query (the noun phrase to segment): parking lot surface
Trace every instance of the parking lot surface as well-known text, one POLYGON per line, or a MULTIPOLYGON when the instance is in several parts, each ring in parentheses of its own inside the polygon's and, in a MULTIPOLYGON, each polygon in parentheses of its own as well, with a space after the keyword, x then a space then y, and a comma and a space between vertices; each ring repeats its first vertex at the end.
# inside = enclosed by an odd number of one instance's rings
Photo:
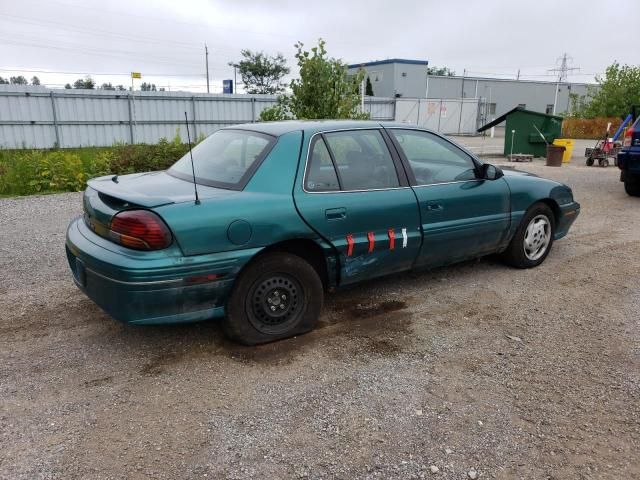
POLYGON ((583 478, 640 479, 640 199, 626 196, 616 168, 589 168, 579 164, 552 169, 537 161, 517 167, 570 184, 583 211, 567 238, 557 242, 543 266, 532 270, 514 270, 491 258, 429 272, 398 275, 327 296, 320 328, 305 336, 255 348, 240 347, 225 340, 217 322, 175 327, 128 327, 111 319, 73 286, 63 250, 66 224, 82 211, 80 193, 0 200, 0 478, 19 478, 449 478, 548 479, 583 478))

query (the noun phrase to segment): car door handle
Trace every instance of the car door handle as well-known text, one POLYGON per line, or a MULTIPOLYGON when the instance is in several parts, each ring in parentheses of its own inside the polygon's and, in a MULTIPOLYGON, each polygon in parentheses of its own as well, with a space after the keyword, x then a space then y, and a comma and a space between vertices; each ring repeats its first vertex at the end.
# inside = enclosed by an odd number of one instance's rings
POLYGON ((325 215, 327 220, 338 220, 345 219, 347 214, 347 212, 346 208, 331 208, 333 209, 329 209, 325 210, 325 215))
POLYGON ((426 209, 429 211, 435 212, 442 211, 444 208, 442 204, 435 202, 428 202, 426 205, 426 209))

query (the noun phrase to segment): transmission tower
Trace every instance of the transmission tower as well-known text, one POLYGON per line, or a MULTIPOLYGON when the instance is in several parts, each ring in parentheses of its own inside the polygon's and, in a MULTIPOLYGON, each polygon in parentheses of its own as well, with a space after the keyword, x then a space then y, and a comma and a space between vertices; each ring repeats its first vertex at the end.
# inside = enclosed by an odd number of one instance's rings
POLYGON ((575 71, 579 70, 579 67, 570 67, 569 65, 573 62, 573 58, 564 53, 563 55, 556 60, 557 67, 548 70, 549 72, 553 72, 558 74, 556 85, 553 108, 553 114, 555 115, 556 111, 558 94, 559 90, 560 84, 566 81, 569 73, 575 71))

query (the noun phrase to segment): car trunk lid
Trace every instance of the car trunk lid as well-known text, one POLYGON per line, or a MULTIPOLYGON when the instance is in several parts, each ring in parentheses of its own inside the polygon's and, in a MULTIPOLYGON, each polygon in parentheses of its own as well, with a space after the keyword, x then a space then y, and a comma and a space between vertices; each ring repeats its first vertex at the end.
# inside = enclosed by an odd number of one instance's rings
POLYGON ((194 190, 193 183, 173 177, 162 171, 119 176, 115 175, 96 178, 88 181, 89 187, 109 197, 120 200, 126 203, 148 208, 186 201, 194 200, 194 190))
MULTIPOLYGON (((158 207, 184 202, 195 201, 194 184, 190 182, 176 178, 164 172, 147 173, 118 176, 107 176, 89 180, 83 199, 84 216, 85 222, 89 228, 102 237, 109 238, 109 230, 112 219, 120 211, 140 208, 145 209, 154 209, 158 207)), ((228 194, 226 190, 206 186, 198 185, 199 197, 203 200, 228 194)))

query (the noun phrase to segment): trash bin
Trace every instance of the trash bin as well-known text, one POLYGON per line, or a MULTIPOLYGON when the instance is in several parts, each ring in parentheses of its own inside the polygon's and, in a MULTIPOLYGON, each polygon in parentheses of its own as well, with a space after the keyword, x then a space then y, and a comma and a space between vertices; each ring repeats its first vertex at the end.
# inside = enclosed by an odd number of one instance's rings
POLYGON ((552 144, 559 146, 564 146, 565 149, 562 160, 563 163, 569 163, 571 159, 574 145, 574 139, 556 139, 552 144))
POLYGON ((547 155, 546 166, 561 167, 562 165, 563 154, 566 148, 564 146, 560 146, 549 144, 546 147, 547 155))

